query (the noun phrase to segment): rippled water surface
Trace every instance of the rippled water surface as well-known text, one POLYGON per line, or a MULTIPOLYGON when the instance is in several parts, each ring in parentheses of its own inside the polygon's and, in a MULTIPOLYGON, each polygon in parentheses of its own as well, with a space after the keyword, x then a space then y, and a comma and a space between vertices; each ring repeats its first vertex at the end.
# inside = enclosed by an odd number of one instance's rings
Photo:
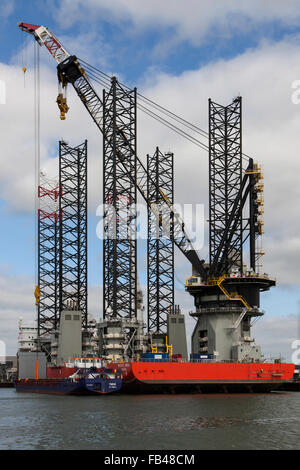
POLYGON ((300 449, 300 393, 279 392, 270 394, 232 395, 139 395, 132 396, 114 395, 97 397, 71 396, 60 396, 16 393, 14 389, 0 389, 0 449, 106 449, 111 450, 142 449, 146 450, 157 449, 181 450, 188 449, 300 449))

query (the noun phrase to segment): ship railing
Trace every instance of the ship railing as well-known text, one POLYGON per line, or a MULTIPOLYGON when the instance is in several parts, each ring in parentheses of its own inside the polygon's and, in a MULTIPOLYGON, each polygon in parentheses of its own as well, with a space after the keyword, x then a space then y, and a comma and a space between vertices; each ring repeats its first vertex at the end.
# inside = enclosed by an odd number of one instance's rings
POLYGON ((183 359, 169 358, 156 359, 148 358, 143 359, 143 358, 138 359, 140 360, 135 360, 131 362, 138 362, 151 363, 155 362, 162 363, 160 362, 177 363, 193 363, 200 362, 198 363, 208 362, 208 363, 212 362, 216 362, 216 359, 198 359, 188 360, 184 358, 183 359))
POLYGON ((218 307, 203 307, 198 309, 198 311, 189 311, 189 315, 192 316, 196 316, 203 313, 207 313, 222 312, 226 313, 228 312, 239 313, 241 312, 243 308, 239 306, 220 306, 222 307, 216 306, 218 307))
MULTIPOLYGON (((124 363, 130 364, 128 363, 135 362, 144 362, 151 363, 155 362, 159 363, 163 362, 174 363, 182 363, 180 364, 189 363, 221 363, 223 364, 228 363, 261 364, 262 366, 266 363, 262 361, 252 361, 248 360, 240 361, 232 359, 230 360, 220 360, 215 357, 215 358, 189 359, 184 358, 180 359, 176 358, 167 358, 157 359, 147 358, 143 358, 128 360, 124 363)), ((274 364, 279 365, 279 364, 271 360, 267 364, 274 364)), ((277 368, 276 371, 277 373, 277 368)))
POLYGON ((207 358, 202 358, 204 359, 191 359, 187 362, 196 363, 207 363, 216 362, 216 359, 212 358, 211 359, 207 358))
MULTIPOLYGON (((156 359, 151 359, 147 358, 143 359, 142 358, 138 360, 128 361, 131 362, 138 362, 151 363, 155 362, 160 363, 164 362, 173 363, 182 363, 180 364, 189 363, 236 363, 240 361, 232 360, 218 360, 217 358, 213 358, 209 359, 210 358, 196 359, 189 359, 191 360, 183 359, 174 359, 170 358, 156 359)), ((246 362, 248 361, 243 361, 246 362)))
POLYGON ((152 362, 159 363, 178 363, 178 362, 182 363, 184 361, 178 361, 177 359, 177 361, 169 359, 164 359, 160 360, 141 360, 141 362, 154 363, 152 362))

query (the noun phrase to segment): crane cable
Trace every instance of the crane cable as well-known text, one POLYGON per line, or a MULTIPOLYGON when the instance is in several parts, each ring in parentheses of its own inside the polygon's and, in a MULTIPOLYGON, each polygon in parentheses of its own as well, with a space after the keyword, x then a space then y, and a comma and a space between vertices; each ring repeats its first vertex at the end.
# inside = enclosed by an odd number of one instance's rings
MULTIPOLYGON (((162 106, 150 99, 139 93, 137 93, 138 100, 137 107, 146 114, 196 145, 204 150, 209 151, 209 145, 189 134, 184 130, 171 122, 170 119, 176 122, 208 140, 209 136, 208 132, 183 118, 175 113, 162 106), (162 116, 161 115, 167 116, 169 120, 162 116), (142 101, 142 105, 139 101, 142 101)), ((109 90, 111 85, 111 77, 107 74, 83 60, 84 59, 79 59, 80 62, 84 64, 84 66, 87 70, 89 78, 101 85, 107 90, 109 90)), ((242 152, 242 159, 248 162, 250 156, 242 152)), ((121 86, 128 90, 131 90, 128 86, 119 82, 121 86)))
MULTIPOLYGON (((193 143, 204 150, 208 151, 208 146, 186 132, 185 131, 164 118, 138 102, 137 104, 137 108, 144 112, 144 113, 148 115, 175 132, 193 143)), ((105 90, 109 90, 110 87, 111 86, 104 81, 96 77, 92 72, 88 71, 88 77, 105 88, 105 90)))
MULTIPOLYGON (((171 121, 160 115, 156 113, 161 111, 158 104, 156 109, 151 103, 150 106, 156 110, 154 111, 137 100, 137 108, 167 127, 175 132, 193 143, 204 150, 208 151, 208 146, 204 143, 200 141, 193 136, 189 134, 184 130, 173 124, 171 121)), ((107 78, 108 76, 103 77, 102 75, 107 75, 102 72, 101 71, 101 75, 95 72, 93 67, 88 65, 84 61, 80 59, 84 64, 88 73, 88 77, 105 88, 108 91, 111 85, 110 79, 107 78)), ((173 113, 175 117, 172 118, 181 124, 182 124, 183 119, 173 113)), ((141 94, 137 93, 137 95, 140 100, 145 102, 146 98, 141 94)), ((191 129, 192 125, 186 121, 185 125, 191 129)), ((126 89, 130 90, 130 88, 120 83, 126 89)), ((164 112, 160 114, 167 114, 164 112)))
MULTIPOLYGON (((173 112, 146 97, 138 92, 137 95, 141 101, 145 102, 150 106, 160 111, 161 113, 169 116, 176 121, 181 123, 192 130, 206 138, 208 138, 208 132, 191 123, 173 112)), ((110 76, 101 71, 95 67, 92 66, 80 58, 80 62, 81 62, 92 71, 102 77, 103 80, 106 80, 108 87, 111 83, 110 76)), ((126 85, 121 83, 119 84, 128 90, 131 89, 126 85)))
POLYGON ((25 43, 23 35, 22 34, 21 52, 21 57, 22 67, 24 82, 24 90, 25 88, 25 75, 27 70, 26 65, 27 60, 26 53, 25 43))
POLYGON ((36 305, 39 306, 39 267, 38 256, 39 248, 38 246, 39 242, 38 238, 39 224, 38 218, 39 210, 38 212, 39 206, 38 189, 40 185, 40 60, 39 45, 36 41, 34 44, 34 161, 35 171, 34 194, 35 220, 35 232, 34 236, 35 244, 35 281, 36 289, 35 291, 36 305))

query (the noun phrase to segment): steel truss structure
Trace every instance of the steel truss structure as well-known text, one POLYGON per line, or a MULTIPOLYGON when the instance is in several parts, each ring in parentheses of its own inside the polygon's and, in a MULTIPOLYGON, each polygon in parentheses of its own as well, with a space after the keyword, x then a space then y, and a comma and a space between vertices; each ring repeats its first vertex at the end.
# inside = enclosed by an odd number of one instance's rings
POLYGON ((59 311, 67 309, 70 303, 82 312, 83 327, 87 327, 87 209, 87 141, 75 147, 71 147, 63 141, 59 141, 59 185, 60 189, 59 208, 60 217, 59 224, 59 311))
POLYGON ((137 188, 136 179, 137 172, 136 157, 136 89, 130 90, 121 86, 114 76, 111 82, 111 89, 107 92, 103 90, 103 160, 104 164, 103 173, 103 200, 105 205, 104 209, 103 264, 103 314, 105 318, 109 307, 115 317, 136 318, 137 308, 136 302, 137 294, 137 260, 136 217, 137 188))
POLYGON ((210 196, 209 205, 210 254, 211 275, 229 274, 230 267, 236 266, 241 274, 243 262, 242 258, 243 228, 241 207, 242 201, 240 191, 242 183, 242 148, 241 125, 241 98, 237 97, 229 106, 222 106, 209 99, 209 192, 210 196), (229 237, 230 231, 235 221, 235 232, 229 237), (235 213, 236 217, 229 223, 230 215, 235 213))
POLYGON ((39 301, 37 302, 38 308, 38 337, 46 335, 57 329, 59 319, 58 310, 58 279, 57 275, 58 269, 58 210, 59 188, 58 181, 47 178, 45 174, 40 173, 40 184, 38 187, 38 277, 39 301))
POLYGON ((209 211, 210 249, 210 276, 220 276, 224 274, 229 274, 232 268, 237 269, 239 273, 243 274, 243 245, 249 239, 250 263, 251 268, 255 273, 258 266, 259 257, 262 253, 257 251, 256 243, 258 236, 263 234, 263 222, 260 218, 263 210, 263 196, 259 196, 263 191, 261 168, 250 158, 247 163, 247 168, 243 171, 242 150, 242 139, 241 135, 242 125, 241 113, 242 109, 242 98, 237 96, 229 106, 220 105, 209 100, 209 211), (243 214, 248 204, 248 215, 243 214))
POLYGON ((153 156, 147 155, 147 172, 150 177, 148 181, 147 195, 150 202, 148 206, 148 230, 147 253, 148 313, 148 333, 166 333, 167 329, 167 316, 170 312, 174 304, 174 251, 173 214, 158 189, 159 188, 173 205, 174 195, 174 178, 173 153, 167 153, 163 154, 157 147, 153 156), (169 222, 168 231, 161 223, 162 219, 169 222), (155 214, 152 209, 155 204, 156 209, 155 214))

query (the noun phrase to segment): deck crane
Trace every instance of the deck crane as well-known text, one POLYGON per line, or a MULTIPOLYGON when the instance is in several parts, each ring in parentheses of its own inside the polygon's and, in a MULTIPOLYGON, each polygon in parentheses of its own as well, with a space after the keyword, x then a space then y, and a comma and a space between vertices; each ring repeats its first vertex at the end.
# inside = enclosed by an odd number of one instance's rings
MULTIPOLYGON (((68 107, 66 97, 66 90, 68 83, 72 84, 79 97, 97 126, 109 143, 110 143, 103 130, 103 103, 94 89, 85 70, 80 63, 76 56, 69 54, 57 38, 47 27, 43 26, 28 24, 20 22, 18 25, 21 30, 26 32, 32 34, 40 46, 45 46, 57 63, 57 70, 60 87, 59 93, 57 99, 57 103, 61 113, 61 120, 65 119, 65 115, 68 111, 68 107)), ((204 268, 204 260, 200 260, 196 251, 190 239, 187 234, 183 221, 161 189, 157 188, 166 204, 169 206, 171 215, 173 216, 173 233, 174 243, 190 262, 204 281, 207 277, 207 272, 204 268)), ((155 210, 148 198, 147 191, 147 180, 151 179, 144 165, 141 161, 137 155, 137 175, 135 183, 140 193, 149 207, 155 212, 155 210)), ((120 159, 128 176, 133 178, 123 156, 119 154, 120 159)), ((119 129, 120 136, 125 145, 131 146, 125 134, 119 129)), ((160 223, 164 226, 169 227, 169 221, 160 220, 160 223)))

